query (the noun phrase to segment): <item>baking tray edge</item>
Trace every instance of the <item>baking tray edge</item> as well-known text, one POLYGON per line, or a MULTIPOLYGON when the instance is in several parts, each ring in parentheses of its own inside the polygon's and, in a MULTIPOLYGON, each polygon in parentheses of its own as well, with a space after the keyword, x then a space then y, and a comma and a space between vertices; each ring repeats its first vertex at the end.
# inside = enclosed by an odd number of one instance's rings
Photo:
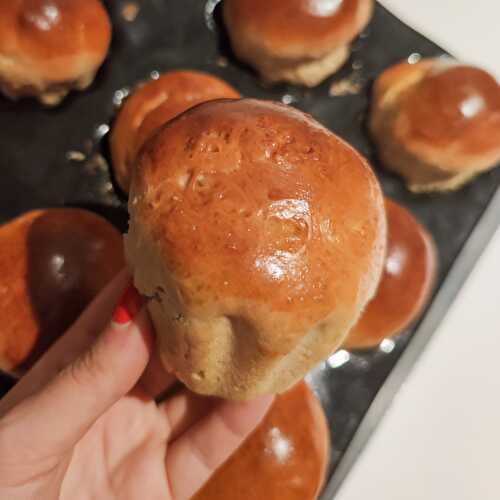
POLYGON ((498 188, 483 214, 474 228, 445 278, 425 316, 415 331, 414 335, 374 399, 334 472, 331 478, 327 483, 321 497, 324 500, 333 499, 356 461, 366 446, 381 420, 390 407, 400 388, 426 347, 449 310, 459 292, 500 225, 500 188, 498 188))

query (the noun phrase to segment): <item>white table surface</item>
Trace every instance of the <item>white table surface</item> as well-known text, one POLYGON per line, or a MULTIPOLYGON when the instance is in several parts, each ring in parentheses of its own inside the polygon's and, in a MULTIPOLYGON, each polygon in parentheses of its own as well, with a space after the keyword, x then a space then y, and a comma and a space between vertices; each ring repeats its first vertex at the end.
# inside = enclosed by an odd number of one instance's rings
MULTIPOLYGON (((393 403, 343 484, 334 500, 500 500, 500 293, 496 285, 500 282, 500 231, 498 231, 476 266, 443 322, 395 398, 393 403)), ((383 4, 409 24, 460 58, 486 67, 500 78, 500 0, 382 0, 383 4)))

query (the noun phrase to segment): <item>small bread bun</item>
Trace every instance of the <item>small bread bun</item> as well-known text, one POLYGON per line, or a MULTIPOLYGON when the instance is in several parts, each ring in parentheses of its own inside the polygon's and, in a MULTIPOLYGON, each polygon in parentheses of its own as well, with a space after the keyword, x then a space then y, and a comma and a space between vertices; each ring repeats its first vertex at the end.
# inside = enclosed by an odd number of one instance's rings
POLYGON ((13 375, 20 375, 35 362, 58 337, 74 322, 85 307, 98 293, 124 266, 122 237, 114 227, 99 216, 83 210, 66 208, 31 211, 0 227, 0 312, 2 316, 2 327, 0 331, 0 369, 13 375))
POLYGON ((374 299, 369 303, 359 321, 351 331, 344 344, 344 348, 359 349, 377 346, 384 340, 400 333, 419 316, 429 297, 434 281, 437 265, 437 253, 431 236, 410 212, 396 202, 386 199, 386 208, 388 231, 388 243, 384 271, 374 299))
POLYGON ((224 18, 234 52, 242 60, 256 68, 264 80, 270 82, 288 82, 313 87, 335 72, 343 65, 350 55, 350 43, 367 25, 372 16, 374 4, 372 0, 224 0, 223 5, 224 18))
POLYGON ((111 38, 111 24, 107 13, 99 0, 5 0, 0 3, 0 90, 7 96, 13 99, 25 96, 35 96, 44 104, 50 106, 59 104, 72 88, 83 90, 91 84, 108 51, 111 38))
POLYGON ((449 58, 425 59, 415 64, 401 63, 385 71, 375 83, 370 125, 372 135, 378 147, 380 157, 387 168, 403 176, 410 190, 416 192, 444 191, 457 189, 482 172, 492 168, 500 161, 500 86, 492 76, 481 69, 461 64, 449 58))
POLYGON ((133 178, 129 200, 130 226, 125 241, 127 258, 139 290, 151 299, 148 305, 156 330, 163 363, 195 392, 238 400, 255 398, 259 394, 283 392, 305 375, 317 363, 331 354, 343 339, 376 289, 382 270, 386 238, 384 203, 380 187, 369 165, 356 151, 304 113, 285 105, 249 99, 212 101, 195 107, 170 122, 144 146, 133 178))
POLYGON ((194 500, 316 500, 323 484, 328 461, 329 441, 329 434, 324 414, 319 402, 305 383, 301 382, 285 393, 277 397, 267 415, 258 427, 241 446, 216 472, 202 489, 194 496, 194 500))
POLYGON ((240 98, 240 94, 228 84, 216 77, 197 71, 172 71, 161 75, 158 79, 149 81, 138 88, 125 102, 119 113, 112 130, 111 137, 111 150, 116 180, 124 192, 129 191, 131 169, 135 163, 138 152, 148 138, 152 135, 163 125, 171 119, 193 106, 205 101, 221 98, 240 98))

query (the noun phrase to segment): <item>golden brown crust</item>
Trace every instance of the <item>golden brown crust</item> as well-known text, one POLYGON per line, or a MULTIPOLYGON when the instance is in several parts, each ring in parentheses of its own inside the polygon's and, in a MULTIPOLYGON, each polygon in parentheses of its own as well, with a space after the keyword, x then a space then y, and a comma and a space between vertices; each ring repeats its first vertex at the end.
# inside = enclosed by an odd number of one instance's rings
POLYGON ((367 21, 366 10, 372 11, 374 3, 370 0, 341 0, 336 2, 321 0, 289 0, 285 2, 281 0, 224 0, 224 15, 232 39, 242 38, 249 39, 267 53, 279 58, 296 60, 319 58, 335 48, 349 43, 363 28, 367 21))
POLYGON ((225 22, 231 39, 232 46, 237 56, 258 69, 264 79, 271 81, 288 81, 313 86, 317 84, 340 67, 348 56, 350 43, 363 29, 372 17, 374 0, 341 0, 332 2, 328 0, 251 0, 225 0, 223 5, 225 22))
POLYGON ((235 101, 213 101, 194 108, 166 125, 144 148, 134 177, 129 204, 131 222, 125 248, 140 291, 157 299, 149 304, 165 360, 183 381, 196 391, 236 399, 248 398, 264 392, 283 391, 334 350, 376 288, 382 267, 385 242, 385 213, 379 185, 367 163, 353 149, 309 117, 291 107, 251 99, 235 101))
POLYGON ((437 256, 434 243, 429 233, 413 216, 410 212, 396 202, 386 199, 386 209, 388 229, 388 243, 384 271, 376 295, 367 306, 360 319, 347 337, 344 347, 356 349, 376 346, 384 339, 399 334, 420 314, 428 299, 434 282, 437 264, 437 256))
POLYGON ((216 472, 207 483, 195 496, 193 500, 316 500, 323 484, 328 460, 328 430, 324 414, 320 404, 305 383, 301 382, 285 393, 277 397, 266 417, 259 426, 243 444, 216 472))
POLYGON ((0 227, 0 307, 3 325, 0 331, 0 369, 13 374, 19 374, 32 365, 57 337, 61 335, 95 296, 124 266, 122 237, 118 231, 106 221, 93 213, 77 209, 49 209, 29 212, 0 227))
POLYGON ((124 192, 128 192, 130 183, 130 172, 139 151, 148 138, 154 134, 159 128, 171 119, 195 105, 205 101, 221 98, 237 98, 241 95, 227 83, 214 76, 196 71, 172 71, 162 75, 156 80, 149 81, 138 88, 125 102, 119 113, 111 133, 111 149, 115 174, 118 183, 124 192))
POLYGON ((29 95, 37 96, 46 104, 57 104, 68 92, 71 88, 84 88, 91 83, 97 70, 105 58, 108 50, 111 38, 111 24, 107 13, 99 0, 9 0, 0 3, 0 89, 8 96, 14 98, 29 95))
POLYGON ((414 65, 404 62, 386 70, 376 81, 370 123, 372 135, 377 143, 380 155, 387 167, 399 173, 405 177, 411 190, 424 191, 456 189, 479 173, 493 167, 500 159, 500 86, 491 75, 480 69, 459 64, 449 59, 425 59, 414 65))

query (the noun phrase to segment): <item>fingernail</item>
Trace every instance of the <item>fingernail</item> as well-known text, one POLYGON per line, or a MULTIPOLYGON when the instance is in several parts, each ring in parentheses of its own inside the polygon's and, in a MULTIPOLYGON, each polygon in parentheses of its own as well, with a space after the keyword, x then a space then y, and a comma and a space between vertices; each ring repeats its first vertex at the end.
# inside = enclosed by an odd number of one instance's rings
POLYGON ((112 318, 112 322, 121 326, 125 325, 131 322, 139 312, 144 302, 143 298, 131 283, 126 289, 123 294, 115 310, 112 318))

